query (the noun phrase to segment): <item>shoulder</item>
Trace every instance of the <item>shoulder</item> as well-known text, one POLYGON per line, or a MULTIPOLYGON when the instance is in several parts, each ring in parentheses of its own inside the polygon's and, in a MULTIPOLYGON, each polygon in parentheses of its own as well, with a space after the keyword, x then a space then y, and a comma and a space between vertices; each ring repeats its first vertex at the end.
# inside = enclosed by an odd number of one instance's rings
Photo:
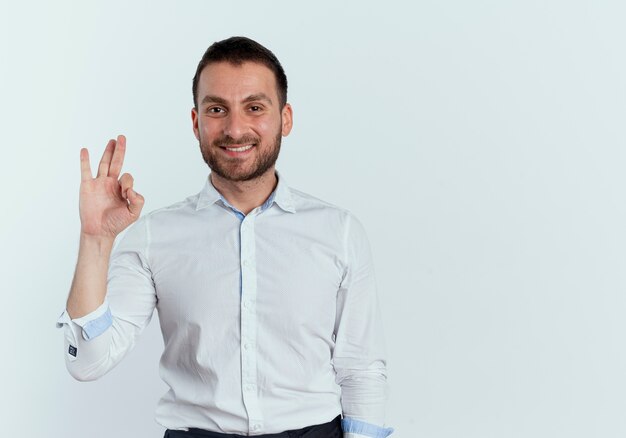
POLYGON ((179 222, 185 216, 193 214, 197 204, 198 194, 192 195, 181 201, 176 202, 167 206, 161 207, 143 214, 133 223, 119 235, 119 240, 127 240, 151 241, 152 230, 155 226, 159 229, 159 225, 168 226, 179 222))
POLYGON ((315 217, 315 222, 319 224, 323 224, 328 232, 334 230, 338 232, 342 235, 344 240, 356 237, 362 239, 365 235, 365 231, 361 222, 354 213, 347 209, 321 199, 312 195, 290 187, 291 198, 296 210, 296 216, 300 215, 309 218, 315 217))
POLYGON ((308 211, 318 211, 344 218, 349 216, 353 216, 351 212, 346 209, 299 190, 289 187, 289 189, 295 207, 297 211, 307 212, 308 211))
POLYGON ((141 218, 148 222, 152 222, 162 220, 168 220, 176 216, 191 214, 195 213, 199 194, 195 194, 187 197, 183 200, 174 203, 151 211, 141 218))

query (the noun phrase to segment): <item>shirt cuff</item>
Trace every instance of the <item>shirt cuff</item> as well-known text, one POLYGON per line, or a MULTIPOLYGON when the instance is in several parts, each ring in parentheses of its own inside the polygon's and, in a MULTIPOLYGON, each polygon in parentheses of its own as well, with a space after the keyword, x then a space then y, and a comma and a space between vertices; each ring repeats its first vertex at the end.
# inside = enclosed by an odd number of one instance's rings
POLYGON ((108 329, 112 324, 112 316, 109 305, 106 299, 97 309, 80 318, 71 319, 66 309, 59 317, 56 324, 57 328, 60 328, 67 324, 74 329, 74 324, 78 326, 81 330, 83 338, 88 341, 100 335, 108 329))
POLYGON ((393 428, 387 428, 378 426, 348 417, 344 417, 341 421, 342 428, 345 438, 385 438, 391 434, 394 430, 393 428))

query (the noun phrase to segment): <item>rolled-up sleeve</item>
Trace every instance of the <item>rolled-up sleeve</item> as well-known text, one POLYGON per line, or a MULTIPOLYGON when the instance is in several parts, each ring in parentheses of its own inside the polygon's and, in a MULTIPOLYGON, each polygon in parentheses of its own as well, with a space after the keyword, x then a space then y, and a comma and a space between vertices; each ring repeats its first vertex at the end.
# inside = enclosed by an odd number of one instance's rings
POLYGON ((347 215, 345 231, 345 254, 346 266, 343 279, 337 295, 337 310, 335 326, 335 346, 333 352, 333 363, 336 373, 336 379, 341 388, 341 401, 343 414, 342 427, 346 437, 385 437, 392 433, 393 429, 384 427, 387 392, 386 357, 383 331, 373 264, 369 243, 362 225, 353 215, 347 215))
POLYGON ((64 354, 67 368, 71 375, 78 380, 85 381, 97 379, 115 367, 132 348, 137 337, 151 320, 157 300, 149 264, 150 233, 149 228, 149 215, 141 218, 129 227, 116 243, 111 255, 107 279, 107 291, 105 300, 96 310, 80 318, 71 319, 67 311, 63 312, 57 321, 57 327, 64 329, 64 354))

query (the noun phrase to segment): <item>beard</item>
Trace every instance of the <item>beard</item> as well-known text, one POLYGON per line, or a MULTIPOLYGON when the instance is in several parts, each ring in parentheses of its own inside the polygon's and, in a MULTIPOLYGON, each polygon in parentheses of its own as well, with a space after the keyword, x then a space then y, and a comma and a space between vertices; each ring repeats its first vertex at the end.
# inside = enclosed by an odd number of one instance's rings
POLYGON ((238 182, 249 181, 259 177, 264 174, 273 167, 279 155, 282 138, 280 130, 271 144, 263 145, 261 143, 260 138, 250 135, 245 135, 238 139, 234 139, 229 136, 223 136, 215 140, 211 143, 206 142, 200 137, 199 144, 203 158, 211 170, 219 176, 229 181, 238 182), (244 160, 236 157, 229 157, 222 154, 219 148, 236 144, 252 144, 256 145, 252 147, 257 149, 253 164, 248 166, 248 157, 244 160))

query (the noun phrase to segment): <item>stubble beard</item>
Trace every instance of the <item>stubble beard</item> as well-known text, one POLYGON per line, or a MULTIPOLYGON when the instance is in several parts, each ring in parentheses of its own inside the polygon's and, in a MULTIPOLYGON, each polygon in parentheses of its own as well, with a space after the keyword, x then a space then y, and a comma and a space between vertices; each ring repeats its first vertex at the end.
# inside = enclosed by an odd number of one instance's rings
POLYGON ((235 182, 240 182, 253 180, 261 176, 273 167, 279 155, 282 139, 282 133, 279 131, 270 147, 261 147, 259 138, 252 136, 244 136, 239 139, 234 139, 228 136, 224 136, 214 141, 209 145, 200 138, 199 144, 203 158, 211 170, 213 172, 224 179, 235 182), (257 154, 253 164, 248 171, 241 167, 241 159, 234 157, 225 157, 218 148, 235 144, 249 144, 254 142, 257 149, 257 154))

